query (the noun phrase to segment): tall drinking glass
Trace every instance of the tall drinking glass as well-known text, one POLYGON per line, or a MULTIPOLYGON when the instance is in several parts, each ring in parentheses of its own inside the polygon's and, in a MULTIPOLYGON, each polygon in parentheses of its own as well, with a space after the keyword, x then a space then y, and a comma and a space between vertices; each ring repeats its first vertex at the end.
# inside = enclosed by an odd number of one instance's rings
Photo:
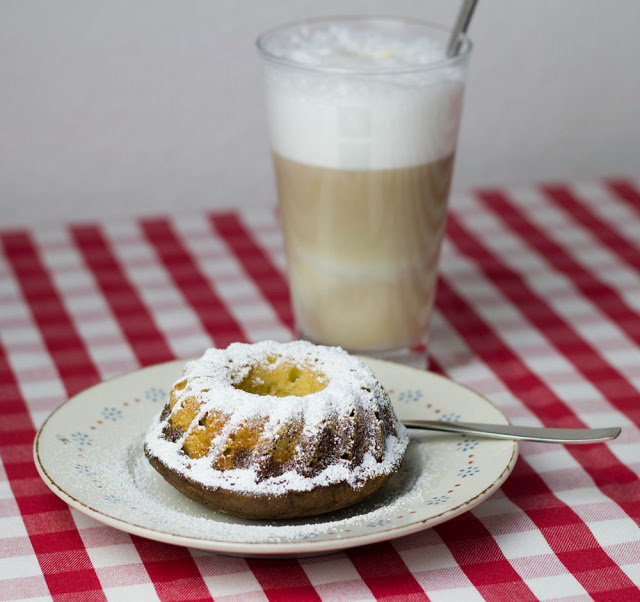
POLYGON ((426 365, 426 339, 436 291, 437 271, 463 100, 466 70, 471 48, 469 40, 462 35, 460 53, 452 59, 445 56, 449 31, 431 24, 393 18, 353 17, 310 20, 280 27, 261 35, 257 44, 265 63, 266 103, 294 314, 300 337, 322 344, 342 346, 349 351, 426 365))

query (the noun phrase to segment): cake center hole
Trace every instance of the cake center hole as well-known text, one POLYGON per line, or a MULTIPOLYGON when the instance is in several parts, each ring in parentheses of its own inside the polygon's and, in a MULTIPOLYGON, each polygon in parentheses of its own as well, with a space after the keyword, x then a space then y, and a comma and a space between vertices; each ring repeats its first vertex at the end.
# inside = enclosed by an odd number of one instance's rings
POLYGON ((236 384, 234 388, 256 395, 271 395, 279 397, 294 396, 302 397, 323 390, 328 384, 326 376, 320 372, 308 367, 304 367, 285 361, 277 363, 271 358, 264 364, 257 364, 251 367, 249 372, 240 383, 236 384))

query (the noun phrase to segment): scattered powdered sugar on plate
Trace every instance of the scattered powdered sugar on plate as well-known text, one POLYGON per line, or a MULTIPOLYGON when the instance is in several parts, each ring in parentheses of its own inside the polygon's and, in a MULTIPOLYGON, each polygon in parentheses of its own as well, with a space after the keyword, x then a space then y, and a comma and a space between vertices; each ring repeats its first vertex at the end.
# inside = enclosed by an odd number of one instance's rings
POLYGON ((150 528, 169 533, 179 533, 180 535, 222 541, 251 543, 280 541, 285 542, 319 538, 326 535, 334 537, 349 536, 350 527, 378 526, 401 514, 405 508, 423 506, 431 480, 438 477, 438 466, 429 455, 429 445, 425 440, 416 439, 411 442, 400 470, 377 492, 359 504, 331 513, 314 517, 281 521, 255 521, 242 519, 211 510, 184 497, 165 481, 149 464, 142 451, 142 437, 127 450, 127 454, 113 463, 113 477, 120 480, 119 488, 127 492, 129 504, 137 508, 144 508, 150 528))

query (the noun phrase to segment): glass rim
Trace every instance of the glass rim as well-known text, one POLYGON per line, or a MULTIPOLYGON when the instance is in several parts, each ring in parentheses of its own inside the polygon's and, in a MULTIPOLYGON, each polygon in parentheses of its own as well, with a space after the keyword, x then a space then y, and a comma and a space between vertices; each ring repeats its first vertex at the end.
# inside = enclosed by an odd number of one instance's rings
POLYGON ((256 47, 264 59, 271 62, 294 68, 321 73, 328 73, 348 75, 361 75, 370 76, 407 74, 441 69, 454 66, 465 61, 471 53, 473 44, 466 34, 461 33, 458 38, 461 47, 456 55, 425 64, 406 67, 369 70, 330 66, 312 65, 301 63, 291 59, 275 55, 267 49, 264 43, 268 37, 280 32, 307 24, 338 22, 374 22, 378 21, 417 26, 427 29, 437 30, 442 33, 451 34, 451 29, 437 23, 410 18, 379 15, 351 15, 349 16, 319 17, 302 19, 282 24, 264 31, 256 40, 256 47))

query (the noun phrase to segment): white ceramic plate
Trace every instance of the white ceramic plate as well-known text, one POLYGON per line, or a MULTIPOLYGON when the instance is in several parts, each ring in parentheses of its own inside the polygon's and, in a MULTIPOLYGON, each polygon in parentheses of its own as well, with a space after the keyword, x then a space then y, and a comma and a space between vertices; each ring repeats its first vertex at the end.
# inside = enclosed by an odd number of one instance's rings
MULTIPOLYGON (((185 361, 181 360, 140 369, 82 391, 55 410, 40 429, 33 446, 37 470, 51 490, 71 506, 105 524, 146 538, 208 551, 241 556, 296 556, 320 554, 395 538, 437 525, 469 510, 496 491, 512 471, 519 451, 516 442, 411 430, 411 442, 402 468, 380 491, 356 506, 315 518, 284 521, 249 521, 214 512, 184 497, 164 481, 148 464, 142 450, 143 435, 153 415, 161 410, 173 382, 180 376, 185 361)), ((364 358, 390 393, 399 418, 459 420, 508 424, 508 419, 493 405, 478 394, 433 373, 383 361, 364 358)))

